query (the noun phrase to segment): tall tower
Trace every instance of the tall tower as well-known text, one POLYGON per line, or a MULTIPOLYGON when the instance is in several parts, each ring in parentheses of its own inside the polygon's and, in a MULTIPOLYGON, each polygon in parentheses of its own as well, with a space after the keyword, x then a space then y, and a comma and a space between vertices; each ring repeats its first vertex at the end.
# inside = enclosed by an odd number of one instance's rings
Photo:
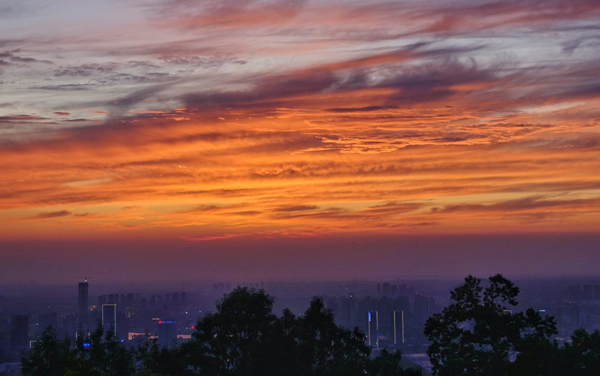
POLYGON ((105 331, 113 330, 116 335, 117 331, 117 304, 102 304, 102 324, 105 331))
POLYGON ((29 343, 29 321, 27 315, 13 315, 11 318, 10 341, 11 348, 24 348, 28 347, 29 343))
POLYGON ((78 325, 85 330, 87 330, 89 326, 89 313, 88 315, 89 300, 88 289, 89 285, 86 277, 84 282, 78 283, 78 325))
POLYGON ((369 346, 373 345, 373 338, 375 338, 375 343, 378 348, 378 342, 377 337, 378 339, 379 323, 379 311, 367 311, 367 337, 369 346))
POLYGON ((162 320, 158 321, 158 331, 157 329, 158 337, 158 342, 159 346, 164 347, 171 347, 175 345, 177 340, 177 325, 175 319, 171 319, 167 320, 162 320))
POLYGON ((404 315, 404 311, 393 310, 393 341, 396 346, 398 342, 397 338, 398 334, 398 327, 400 324, 401 330, 401 341, 404 345, 405 341, 405 336, 404 315))

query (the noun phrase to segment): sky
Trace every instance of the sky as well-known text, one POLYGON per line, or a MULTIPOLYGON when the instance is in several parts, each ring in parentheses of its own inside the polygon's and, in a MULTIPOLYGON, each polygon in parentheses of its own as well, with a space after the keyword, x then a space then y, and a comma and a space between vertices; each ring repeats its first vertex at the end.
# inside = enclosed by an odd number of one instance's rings
POLYGON ((600 4, 595 0, 402 1, 342 0, 96 0, 3 0, 0 9, 0 281, 70 281, 88 272, 100 279, 215 278, 373 278, 382 275, 441 276, 500 272, 524 275, 594 274, 600 259, 600 4))

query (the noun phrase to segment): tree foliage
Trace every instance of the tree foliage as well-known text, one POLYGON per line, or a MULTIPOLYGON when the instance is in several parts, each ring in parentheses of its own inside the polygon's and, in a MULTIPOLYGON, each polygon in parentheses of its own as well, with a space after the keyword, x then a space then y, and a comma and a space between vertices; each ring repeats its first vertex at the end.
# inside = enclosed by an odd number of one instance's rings
POLYGON ((550 344, 549 337, 556 333, 556 322, 552 316, 542 317, 532 309, 517 313, 510 312, 518 303, 516 298, 520 290, 509 280, 499 274, 489 278, 489 285, 483 289, 480 279, 470 276, 466 277, 464 284, 451 291, 451 298, 454 302, 427 320, 424 333, 431 342, 428 352, 435 373, 441 376, 476 375, 486 376, 505 375, 510 367, 511 362, 514 358, 531 356, 533 350, 550 344))
MULTIPOLYGON (((370 358, 370 349, 365 343, 365 335, 357 329, 351 330, 336 326, 332 312, 325 308, 322 298, 317 297, 312 300, 306 312, 300 317, 285 309, 280 319, 271 313, 274 299, 263 291, 245 288, 238 288, 217 302, 217 312, 206 316, 198 322, 192 340, 184 345, 191 367, 196 375, 254 375, 327 376, 342 375, 346 376, 372 374, 377 375, 385 373, 376 373, 380 362, 375 363, 370 358)), ((395 373, 388 373, 384 375, 404 375, 402 367, 396 367, 395 373)), ((395 357, 400 358, 400 352, 395 357)))
POLYGON ((36 376, 63 376, 65 371, 74 360, 74 353, 72 350, 71 341, 69 338, 59 339, 55 331, 51 328, 47 328, 43 333, 28 356, 22 359, 22 370, 25 375, 36 376))
POLYGON ((75 343, 68 338, 59 339, 54 329, 49 328, 44 331, 30 353, 22 359, 22 370, 24 375, 31 376, 131 376, 135 371, 133 352, 125 347, 116 337, 113 330, 104 331, 100 324, 97 329, 89 335, 79 332, 75 343))

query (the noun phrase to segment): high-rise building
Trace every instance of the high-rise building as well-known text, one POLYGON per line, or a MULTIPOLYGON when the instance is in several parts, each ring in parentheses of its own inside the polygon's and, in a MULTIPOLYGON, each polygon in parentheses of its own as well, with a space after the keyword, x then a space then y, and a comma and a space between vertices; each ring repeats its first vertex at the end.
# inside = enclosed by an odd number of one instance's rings
POLYGON ((11 348, 21 348, 28 347, 29 343, 29 321, 27 315, 12 315, 11 319, 10 340, 11 348))
POLYGON ((77 317, 74 315, 66 315, 63 320, 63 324, 64 334, 72 338, 76 337, 77 331, 77 317))
POLYGON ((86 331, 89 326, 89 315, 88 311, 89 307, 89 300, 88 289, 89 285, 86 278, 85 281, 78 283, 78 325, 86 331))
POLYGON ((117 304, 102 304, 102 324, 105 331, 111 330, 117 333, 117 304))
POLYGON ((378 344, 377 340, 378 336, 379 326, 379 311, 368 311, 367 314, 367 337, 368 345, 370 346, 374 344, 378 344))
POLYGON ((422 295, 416 294, 414 298, 414 317, 418 325, 423 325, 426 321, 434 312, 435 300, 430 297, 426 297, 422 295))
POLYGON ((177 325, 175 319, 171 319, 167 320, 158 320, 158 331, 157 329, 158 336, 158 342, 160 346, 165 347, 170 347, 176 344, 177 336, 177 325))
POLYGON ((393 342, 395 346, 400 342, 405 344, 405 315, 404 311, 400 311, 394 310, 393 313, 393 342))

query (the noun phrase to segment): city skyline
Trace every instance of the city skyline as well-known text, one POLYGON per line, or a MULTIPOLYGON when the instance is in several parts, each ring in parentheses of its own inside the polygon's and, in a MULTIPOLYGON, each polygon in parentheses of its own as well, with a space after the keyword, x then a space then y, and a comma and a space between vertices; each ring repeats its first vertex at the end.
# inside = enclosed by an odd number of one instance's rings
POLYGON ((151 0, 82 2, 29 0, 4 2, 0 8, 0 196, 0 283, 31 281, 65 284, 88 275, 103 282, 217 277, 313 279, 376 278, 381 275, 461 277, 465 275, 597 275, 600 214, 600 124, 599 5, 594 1, 399 1, 234 0, 230 1, 151 0))

